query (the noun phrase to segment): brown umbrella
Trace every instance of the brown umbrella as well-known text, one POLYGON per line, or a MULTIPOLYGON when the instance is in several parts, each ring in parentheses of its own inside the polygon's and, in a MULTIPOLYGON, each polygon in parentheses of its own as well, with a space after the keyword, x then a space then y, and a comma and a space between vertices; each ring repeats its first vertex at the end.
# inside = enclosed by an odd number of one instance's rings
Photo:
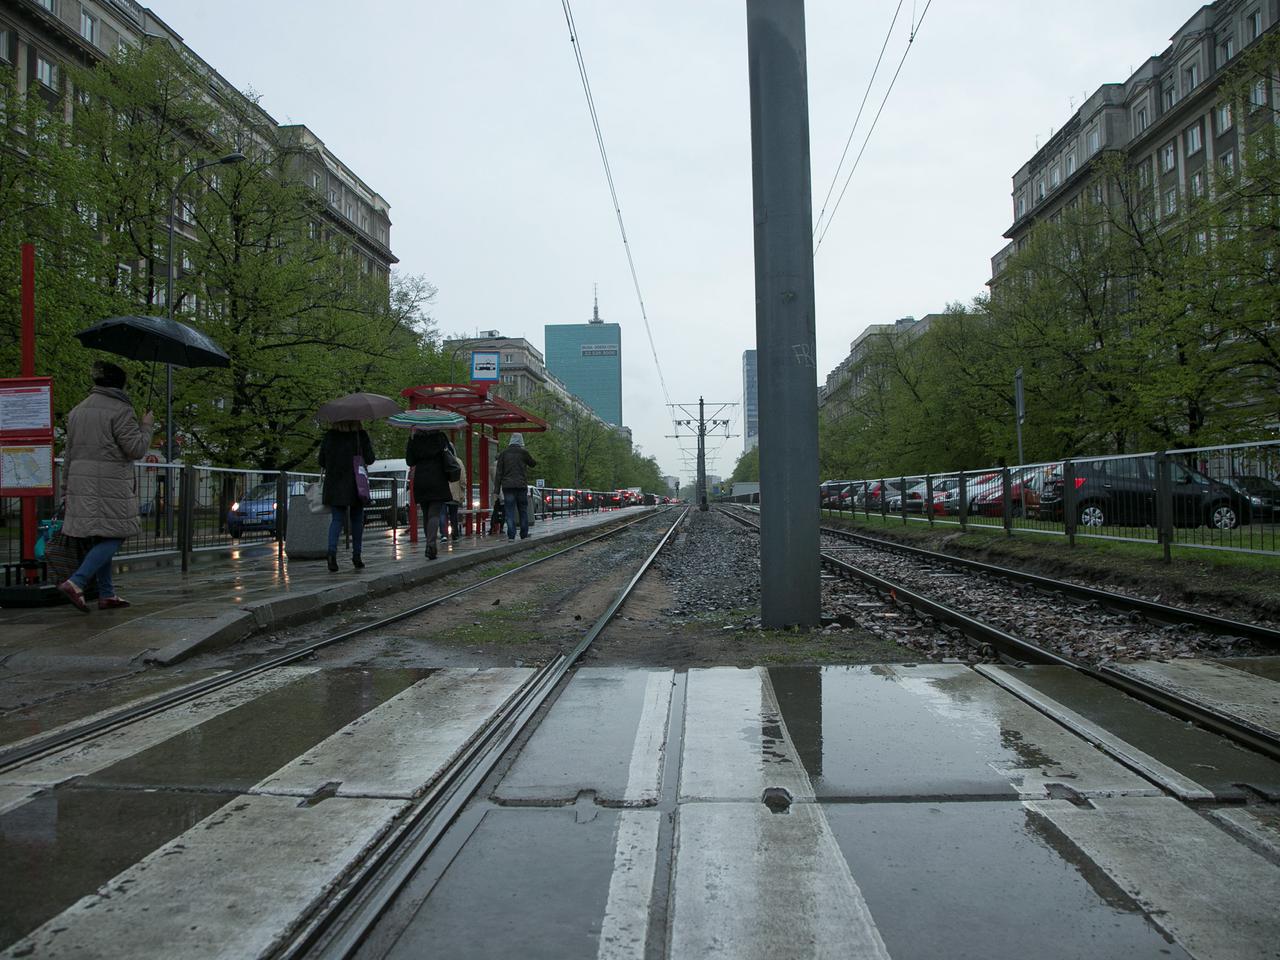
POLYGON ((400 412, 401 408, 395 400, 385 396, 368 393, 354 393, 325 403, 318 409, 316 416, 317 421, 332 423, 351 420, 364 420, 381 419, 400 412))

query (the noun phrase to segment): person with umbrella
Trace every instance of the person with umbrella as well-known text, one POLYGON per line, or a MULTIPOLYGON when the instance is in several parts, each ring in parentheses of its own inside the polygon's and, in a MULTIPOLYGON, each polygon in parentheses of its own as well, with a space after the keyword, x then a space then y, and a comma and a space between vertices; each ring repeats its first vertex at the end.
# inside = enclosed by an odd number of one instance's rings
POLYGON ((113 557, 125 539, 138 534, 140 527, 134 463, 149 449, 154 428, 153 414, 148 410, 139 421, 125 389, 126 371, 112 363, 96 360, 90 372, 94 385, 88 397, 68 413, 61 487, 65 516, 62 531, 69 537, 93 540, 78 569, 57 587, 80 612, 90 612, 83 593, 91 580, 97 581, 99 609, 113 609, 131 606, 115 593, 112 577, 113 557))
POLYGON ((363 568, 362 551, 365 502, 368 496, 367 466, 377 460, 371 442, 361 420, 386 417, 398 411, 399 407, 391 398, 369 393, 354 393, 322 405, 317 412, 317 420, 331 424, 321 441, 318 460, 323 471, 322 502, 331 509, 331 521, 328 535, 327 560, 329 572, 337 572, 337 544, 344 518, 349 512, 351 524, 352 564, 357 570, 363 568))
POLYGON ((442 510, 451 497, 450 480, 458 478, 456 458, 448 455, 450 443, 442 431, 415 428, 406 446, 405 461, 413 470, 413 487, 414 499, 421 507, 427 559, 437 559, 437 540, 442 510))

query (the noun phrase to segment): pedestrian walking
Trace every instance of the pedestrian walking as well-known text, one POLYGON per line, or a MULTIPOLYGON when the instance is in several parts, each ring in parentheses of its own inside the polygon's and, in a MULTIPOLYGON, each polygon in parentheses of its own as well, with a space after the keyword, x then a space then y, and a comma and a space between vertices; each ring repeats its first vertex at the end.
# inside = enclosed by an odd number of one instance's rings
POLYGON ((466 466, 457 455, 455 446, 446 438, 448 449, 456 461, 459 474, 458 479, 450 479, 448 484, 450 493, 450 497, 443 507, 445 513, 442 517, 442 527, 447 516, 447 526, 450 538, 454 541, 458 541, 460 534, 460 526, 459 519, 461 506, 466 501, 469 491, 467 480, 466 466))
POLYGON ((336 556, 338 540, 345 517, 350 516, 352 567, 363 568, 362 553, 364 510, 368 497, 367 466, 377 460, 370 439, 360 420, 345 420, 333 423, 323 436, 317 459, 323 471, 322 502, 330 508, 331 516, 327 548, 328 571, 335 572, 339 569, 336 556))
POLYGON ((443 506, 451 498, 448 473, 456 471, 456 458, 445 459, 451 445, 441 431, 414 431, 406 446, 405 461, 413 470, 413 486, 414 498, 421 508, 427 559, 434 559, 438 556, 437 540, 443 506))
POLYGON ((512 434, 507 448, 499 455, 496 466, 497 484, 502 491, 508 539, 515 540, 517 510, 519 515, 519 527, 521 540, 529 536, 527 480, 527 467, 536 466, 536 462, 524 447, 522 434, 517 432, 512 434))
POLYGON ((129 607, 130 603, 116 594, 112 578, 113 557, 125 538, 138 534, 140 527, 135 462, 142 457, 150 446, 154 428, 154 416, 149 410, 139 419, 125 390, 127 374, 119 365, 97 360, 91 369, 92 388, 88 396, 68 413, 61 485, 65 515, 62 530, 68 536, 92 541, 77 570, 57 587, 82 613, 90 612, 83 593, 91 580, 97 583, 99 610, 129 607))

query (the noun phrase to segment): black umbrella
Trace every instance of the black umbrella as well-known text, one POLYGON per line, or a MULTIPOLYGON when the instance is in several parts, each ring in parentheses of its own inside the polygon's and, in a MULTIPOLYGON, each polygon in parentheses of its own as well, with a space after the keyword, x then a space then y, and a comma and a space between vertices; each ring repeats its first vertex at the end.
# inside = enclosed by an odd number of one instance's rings
POLYGON ((381 419, 401 412, 400 405, 390 398, 372 393, 354 393, 325 403, 318 409, 316 416, 317 420, 330 423, 344 421, 381 419))
POLYGON ((134 360, 164 363, 185 367, 229 367, 229 356, 205 334, 185 324, 173 320, 150 316, 121 316, 103 320, 75 334, 84 346, 109 352, 134 360))

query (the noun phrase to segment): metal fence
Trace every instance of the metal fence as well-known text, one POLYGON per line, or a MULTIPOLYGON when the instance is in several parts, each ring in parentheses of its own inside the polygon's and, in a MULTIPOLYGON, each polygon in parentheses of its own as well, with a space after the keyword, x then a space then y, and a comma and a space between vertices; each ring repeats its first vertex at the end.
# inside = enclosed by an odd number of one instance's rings
POLYGON ((1173 547, 1221 549, 1269 554, 1280 554, 1280 440, 1257 443, 1172 450, 1130 455, 1076 458, 1061 461, 923 475, 827 481, 819 489, 820 508, 825 511, 893 522, 1001 528, 1010 536, 1023 533, 1066 536, 1073 544, 1078 537, 1141 542, 1161 546, 1167 560, 1173 547))

